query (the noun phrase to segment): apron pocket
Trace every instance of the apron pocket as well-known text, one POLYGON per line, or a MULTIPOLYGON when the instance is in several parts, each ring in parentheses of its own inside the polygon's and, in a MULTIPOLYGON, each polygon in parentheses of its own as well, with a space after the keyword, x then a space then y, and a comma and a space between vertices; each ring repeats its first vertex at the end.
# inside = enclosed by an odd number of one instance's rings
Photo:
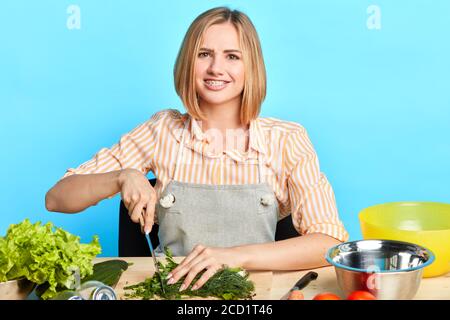
POLYGON ((172 215, 172 214, 179 215, 181 214, 181 208, 177 204, 176 200, 171 206, 167 207, 163 207, 160 202, 159 200, 156 204, 155 210, 156 210, 155 214, 157 215, 158 223, 161 225, 164 221, 166 217, 172 215))

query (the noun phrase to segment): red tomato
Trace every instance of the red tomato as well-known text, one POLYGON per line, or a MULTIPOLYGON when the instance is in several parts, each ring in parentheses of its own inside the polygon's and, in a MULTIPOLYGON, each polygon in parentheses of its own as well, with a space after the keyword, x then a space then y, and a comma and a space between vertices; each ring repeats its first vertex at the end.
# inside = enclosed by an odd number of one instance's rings
POLYGON ((304 296, 302 292, 299 290, 293 290, 292 292, 291 290, 290 296, 289 294, 288 300, 304 300, 304 296))
POLYGON ((353 291, 347 298, 347 300, 376 300, 376 297, 372 294, 370 292, 364 291, 353 291))
POLYGON ((316 295, 313 299, 314 300, 341 300, 341 298, 335 294, 327 292, 323 293, 321 293, 316 295))

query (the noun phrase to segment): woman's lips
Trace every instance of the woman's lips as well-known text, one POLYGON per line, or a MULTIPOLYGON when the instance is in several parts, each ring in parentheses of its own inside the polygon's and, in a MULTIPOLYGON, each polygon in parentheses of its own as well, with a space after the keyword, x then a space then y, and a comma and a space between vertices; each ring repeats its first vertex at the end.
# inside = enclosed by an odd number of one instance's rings
POLYGON ((209 80, 205 80, 204 82, 207 89, 214 91, 219 91, 225 88, 229 82, 225 81, 209 80))

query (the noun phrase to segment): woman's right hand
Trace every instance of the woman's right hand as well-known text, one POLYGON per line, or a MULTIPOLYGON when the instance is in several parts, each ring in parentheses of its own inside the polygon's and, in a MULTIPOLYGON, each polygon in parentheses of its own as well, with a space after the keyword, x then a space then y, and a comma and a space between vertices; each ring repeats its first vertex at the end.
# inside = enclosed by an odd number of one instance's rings
POLYGON ((152 229, 154 221, 154 216, 156 200, 156 193, 145 175, 137 169, 123 169, 119 175, 119 184, 121 192, 121 196, 125 206, 128 210, 131 220, 136 223, 140 223, 142 233, 149 233, 152 229))

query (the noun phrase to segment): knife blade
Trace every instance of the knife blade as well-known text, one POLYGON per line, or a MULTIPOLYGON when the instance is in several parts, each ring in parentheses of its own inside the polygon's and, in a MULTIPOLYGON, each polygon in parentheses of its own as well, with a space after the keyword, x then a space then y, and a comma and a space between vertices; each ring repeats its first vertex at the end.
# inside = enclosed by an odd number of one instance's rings
POLYGON ((150 251, 153 259, 155 270, 155 271, 158 275, 161 283, 161 287, 164 294, 165 292, 164 285, 162 277, 158 267, 157 260, 155 256, 152 243, 148 232, 145 233, 145 234, 150 251))
POLYGON ((298 280, 292 288, 284 295, 279 299, 282 300, 287 300, 290 294, 293 290, 301 290, 305 288, 310 282, 317 279, 318 278, 318 274, 315 272, 309 271, 311 272, 309 272, 298 280))

